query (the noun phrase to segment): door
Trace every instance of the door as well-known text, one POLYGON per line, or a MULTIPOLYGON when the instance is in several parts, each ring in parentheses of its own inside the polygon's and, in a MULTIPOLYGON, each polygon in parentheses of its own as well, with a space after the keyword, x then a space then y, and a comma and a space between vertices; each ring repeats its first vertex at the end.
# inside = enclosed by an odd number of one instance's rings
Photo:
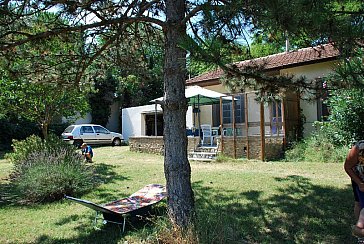
POLYGON ((95 134, 93 129, 92 126, 82 126, 80 130, 80 136, 84 142, 89 143, 91 144, 95 142, 95 134))
POLYGON ((93 128, 95 132, 96 136, 95 137, 95 143, 98 144, 110 144, 112 141, 112 136, 110 132, 105 128, 101 126, 93 126, 93 128))

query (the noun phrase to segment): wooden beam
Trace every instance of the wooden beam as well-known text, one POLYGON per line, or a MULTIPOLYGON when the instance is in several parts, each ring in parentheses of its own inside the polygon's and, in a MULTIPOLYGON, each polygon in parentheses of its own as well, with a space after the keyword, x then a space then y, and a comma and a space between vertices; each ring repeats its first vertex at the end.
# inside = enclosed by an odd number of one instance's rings
POLYGON ((233 94, 232 97, 232 124, 233 134, 233 138, 234 154, 234 158, 236 158, 236 138, 235 121, 235 99, 233 94))
POLYGON ((286 123, 285 108, 285 99, 282 99, 281 112, 282 117, 283 129, 283 134, 284 132, 283 139, 283 145, 285 148, 286 144, 286 123))
MULTIPOLYGON (((280 124, 278 120, 279 116, 279 112, 278 101, 275 101, 275 106, 276 114, 275 123, 277 130, 277 137, 279 137, 279 131, 280 133, 279 126, 280 124)), ((282 116, 282 112, 281 110, 281 114, 282 116)))
POLYGON ((265 159, 265 126, 264 109, 264 102, 261 102, 260 105, 260 128, 261 146, 261 160, 264 161, 265 159))
POLYGON ((250 154, 249 141, 249 134, 248 117, 248 93, 245 93, 245 122, 246 136, 247 148, 246 155, 247 159, 250 159, 250 155, 248 154, 250 154))
POLYGON ((223 140, 223 107, 222 105, 223 101, 221 96, 220 99, 220 139, 221 149, 221 153, 225 152, 224 151, 223 140))
MULTIPOLYGON (((297 125, 301 123, 302 119, 301 118, 300 100, 300 94, 301 93, 297 92, 297 115, 298 113, 297 119, 299 119, 295 122, 297 123, 296 126, 297 128, 297 125)), ((296 136, 295 134, 296 138, 295 137, 296 141, 298 140, 297 135, 298 130, 297 132, 296 130, 296 136)), ((303 127, 304 125, 302 124, 301 126, 303 127)), ((302 132, 301 130, 300 134, 302 132)))
POLYGON ((271 103, 269 107, 269 111, 270 115, 269 119, 270 135, 272 138, 273 134, 273 122, 274 118, 273 107, 273 103, 271 103))

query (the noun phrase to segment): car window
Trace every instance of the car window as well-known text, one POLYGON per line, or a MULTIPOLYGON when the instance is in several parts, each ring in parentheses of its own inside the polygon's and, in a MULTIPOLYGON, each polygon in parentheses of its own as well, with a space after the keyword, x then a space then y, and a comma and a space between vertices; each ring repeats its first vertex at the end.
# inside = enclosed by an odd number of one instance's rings
POLYGON ((95 133, 102 133, 107 134, 110 132, 108 130, 100 126, 94 126, 95 133))
POLYGON ((74 126, 68 126, 64 131, 64 133, 71 133, 74 128, 74 126))
POLYGON ((82 126, 80 132, 83 133, 94 133, 93 128, 92 130, 92 126, 82 126))

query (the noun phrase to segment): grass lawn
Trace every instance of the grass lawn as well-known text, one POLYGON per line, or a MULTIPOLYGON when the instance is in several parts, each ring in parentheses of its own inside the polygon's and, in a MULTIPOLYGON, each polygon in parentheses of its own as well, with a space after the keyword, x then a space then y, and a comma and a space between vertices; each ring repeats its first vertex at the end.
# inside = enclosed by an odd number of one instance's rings
MULTIPOLYGON (((195 195, 198 220, 199 239, 201 243, 354 243, 355 239, 351 236, 350 227, 354 222, 352 213, 353 199, 349 178, 343 170, 342 163, 332 164, 277 162, 265 162, 237 160, 221 163, 191 162, 192 174, 192 183, 195 195)), ((7 177, 13 166, 0 155, 0 243, 154 243, 157 233, 165 224, 162 218, 134 226, 128 225, 126 232, 122 235, 116 226, 100 225, 101 229, 94 229, 92 223, 94 211, 78 204, 64 200, 60 202, 31 206, 17 204, 8 183, 7 177)), ((96 171, 104 183, 83 198, 99 204, 127 196, 149 183, 165 183, 162 156, 130 152, 128 147, 94 147, 96 171)))

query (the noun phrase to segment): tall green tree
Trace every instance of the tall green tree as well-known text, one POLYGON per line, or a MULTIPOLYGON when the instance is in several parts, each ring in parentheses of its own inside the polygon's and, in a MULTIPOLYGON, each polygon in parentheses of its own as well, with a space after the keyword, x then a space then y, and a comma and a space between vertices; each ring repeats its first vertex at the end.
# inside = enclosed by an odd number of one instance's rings
POLYGON ((95 92, 91 92, 88 97, 89 97, 89 102, 91 111, 92 123, 101 125, 106 126, 108 122, 109 118, 111 114, 111 107, 110 107, 113 103, 115 99, 115 95, 117 84, 117 80, 112 76, 111 72, 107 72, 106 77, 100 78, 94 78, 94 86, 95 92))
POLYGON ((129 26, 145 23, 153 27, 159 26, 164 34, 164 101, 163 105, 164 115, 165 174, 168 192, 168 208, 172 222, 185 230, 194 220, 194 199, 191 184, 191 171, 187 156, 187 144, 185 119, 187 108, 187 102, 184 94, 186 73, 186 49, 192 55, 218 64, 230 75, 238 76, 241 86, 259 86, 263 90, 276 91, 280 85, 293 88, 298 85, 304 86, 304 82, 298 83, 288 78, 267 77, 257 69, 251 70, 240 70, 226 62, 213 45, 208 51, 202 48, 205 44, 204 40, 222 40, 231 41, 238 37, 244 37, 246 31, 269 30, 273 33, 277 30, 290 33, 291 36, 304 37, 317 43, 332 40, 342 43, 358 45, 357 38, 363 36, 362 23, 363 3, 359 0, 335 1, 327 0, 313 1, 299 0, 295 1, 277 0, 250 1, 234 0, 208 0, 194 1, 176 0, 96 1, 10 1, 1 2, 0 29, 0 51, 8 52, 22 44, 42 40, 51 36, 64 35, 78 31, 82 33, 87 45, 83 48, 85 56, 79 63, 79 75, 75 78, 76 83, 81 81, 81 76, 89 65, 102 53, 126 36, 129 26), (33 33, 25 30, 28 25, 26 16, 51 9, 56 10, 59 17, 67 18, 68 22, 54 28, 50 23, 46 23, 46 30, 33 33), (93 41, 102 36, 106 41, 98 45, 93 41), (190 31, 191 35, 187 34, 187 26, 190 31))
POLYGON ((71 87, 69 89, 65 89, 60 85, 52 83, 35 83, 28 81, 15 81, 0 79, 0 90, 2 94, 1 102, 6 103, 6 110, 9 112, 16 112, 18 116, 37 123, 41 129, 44 138, 48 138, 48 127, 54 119, 61 116, 68 117, 74 116, 78 112, 82 117, 88 109, 88 103, 84 93, 71 87))
MULTIPOLYGON (((0 70, 2 70, 0 77, 0 90, 2 94, 3 114, 13 114, 38 124, 45 139, 48 135, 48 127, 53 120, 58 117, 69 117, 78 114, 81 116, 85 114, 88 109, 88 105, 87 100, 84 94, 88 87, 81 88, 74 85, 74 80, 78 74, 78 65, 74 65, 81 57, 83 42, 78 33, 65 36, 58 35, 45 39, 15 47, 13 49, 5 51, 0 59, 0 70)), ((28 29, 21 28, 17 31, 21 31, 28 32, 30 36, 35 33, 46 31, 45 23, 50 23, 54 28, 64 24, 64 20, 58 19, 54 13, 40 12, 28 17, 27 19, 28 29)))

